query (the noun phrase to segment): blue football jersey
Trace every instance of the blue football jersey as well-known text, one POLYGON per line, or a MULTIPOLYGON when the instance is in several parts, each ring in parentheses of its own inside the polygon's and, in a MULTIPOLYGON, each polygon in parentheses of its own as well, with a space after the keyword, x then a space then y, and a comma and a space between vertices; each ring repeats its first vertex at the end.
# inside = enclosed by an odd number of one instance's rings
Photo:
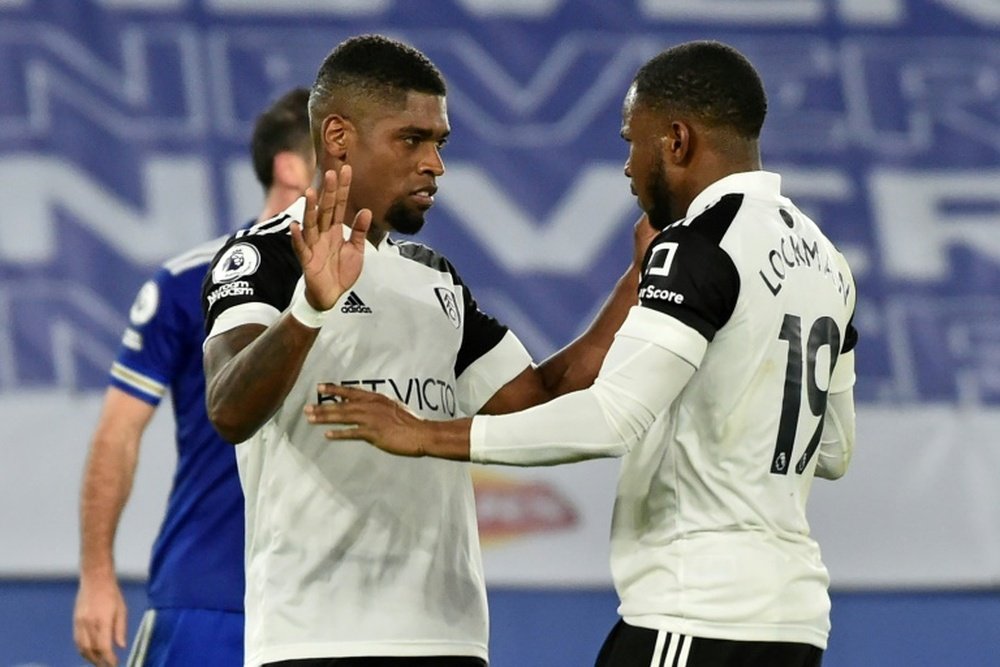
POLYGON ((110 376, 110 384, 155 406, 169 389, 172 397, 176 429, 177 465, 163 522, 152 551, 148 585, 150 605, 156 608, 176 607, 242 611, 244 588, 244 501, 237 470, 234 446, 219 438, 206 414, 202 346, 205 328, 200 301, 201 283, 213 257, 225 239, 220 237, 166 262, 150 280, 141 287, 129 313, 129 322, 110 376))

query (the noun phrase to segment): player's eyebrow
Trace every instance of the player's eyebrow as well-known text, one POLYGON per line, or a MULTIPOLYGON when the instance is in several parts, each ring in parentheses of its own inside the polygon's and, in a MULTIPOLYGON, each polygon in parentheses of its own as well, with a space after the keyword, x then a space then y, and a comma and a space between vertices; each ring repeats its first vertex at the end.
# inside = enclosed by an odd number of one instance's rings
MULTIPOLYGON (((431 139, 435 137, 435 131, 425 127, 410 125, 401 128, 396 132, 400 135, 415 136, 422 139, 431 139)), ((450 135, 451 131, 450 128, 440 135, 439 139, 444 140, 450 135)))

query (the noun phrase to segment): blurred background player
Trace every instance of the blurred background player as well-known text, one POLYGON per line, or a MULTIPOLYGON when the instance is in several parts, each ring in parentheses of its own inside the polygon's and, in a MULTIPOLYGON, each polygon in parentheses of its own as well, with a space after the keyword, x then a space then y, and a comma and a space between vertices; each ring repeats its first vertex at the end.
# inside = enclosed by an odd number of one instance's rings
MULTIPOLYGON (((171 393, 176 425, 177 465, 163 523, 153 548, 147 588, 149 604, 132 648, 129 665, 238 666, 243 664, 243 593, 244 504, 232 447, 220 439, 206 416, 201 347, 205 332, 200 303, 201 282, 213 256, 225 237, 207 242, 166 262, 137 294, 110 378, 85 470, 81 502, 81 548, 80 583, 74 614, 74 640, 82 656, 96 665, 117 665, 115 647, 126 646, 127 611, 116 574, 113 553, 114 535, 133 482, 142 436, 165 392, 171 393)), ((269 218, 297 199, 313 179, 315 160, 309 134, 307 88, 297 88, 285 94, 257 118, 251 144, 254 171, 266 194, 260 219, 269 218)))

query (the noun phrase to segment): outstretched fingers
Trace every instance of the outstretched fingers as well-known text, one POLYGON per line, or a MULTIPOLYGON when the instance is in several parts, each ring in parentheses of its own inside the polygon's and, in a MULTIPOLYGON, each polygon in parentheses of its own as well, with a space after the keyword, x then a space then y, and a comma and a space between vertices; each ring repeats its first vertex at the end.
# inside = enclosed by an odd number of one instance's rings
MULTIPOLYGON (((340 205, 340 197, 344 179, 338 177, 338 173, 334 170, 329 170, 324 173, 322 190, 320 194, 316 230, 319 235, 326 233, 335 223, 340 205)), ((343 167, 349 174, 349 167, 343 167)), ((340 218, 343 215, 341 211, 340 218)), ((346 202, 346 198, 342 201, 346 202)))
POLYGON ((393 410, 393 401, 386 397, 369 391, 332 384, 319 384, 317 390, 322 402, 305 406, 304 412, 308 421, 313 424, 334 424, 345 427, 324 432, 329 440, 352 440, 361 439, 370 441, 377 436, 376 428, 383 419, 386 412, 393 410), (331 398, 339 399, 332 402, 331 398))
POLYGON ((333 208, 331 222, 332 226, 339 226, 343 224, 344 217, 346 212, 348 196, 352 179, 352 170, 351 166, 346 164, 341 167, 339 176, 335 173, 330 191, 332 195, 331 204, 333 208))
POLYGON ((363 253, 366 238, 371 225, 372 217, 372 212, 368 209, 361 209, 355 217, 352 227, 349 243, 354 246, 363 253))
POLYGON ((310 187, 305 190, 305 209, 302 222, 292 221, 290 228, 294 248, 300 257, 305 257, 304 253, 313 245, 317 237, 317 194, 314 188, 310 187))

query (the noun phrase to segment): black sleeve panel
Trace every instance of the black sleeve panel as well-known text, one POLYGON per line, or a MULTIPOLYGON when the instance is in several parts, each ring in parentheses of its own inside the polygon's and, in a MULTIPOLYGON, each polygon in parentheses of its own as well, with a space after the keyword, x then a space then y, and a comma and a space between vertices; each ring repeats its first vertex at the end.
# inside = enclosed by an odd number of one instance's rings
POLYGON ((659 234, 650 245, 643 264, 643 276, 639 291, 640 305, 668 314, 695 329, 710 341, 731 316, 739 295, 740 281, 738 272, 731 257, 719 246, 743 204, 743 194, 728 194, 696 217, 676 223, 659 234))
POLYGON ((687 227, 671 227, 660 234, 651 245, 639 290, 640 305, 674 317, 699 332, 709 341, 713 340, 716 332, 727 323, 734 310, 740 291, 740 279, 737 269, 727 253, 706 237, 687 227))
POLYGON ((281 311, 285 310, 290 302, 295 285, 301 274, 301 268, 291 244, 291 237, 286 233, 279 232, 260 235, 249 234, 231 237, 213 259, 210 270, 205 276, 202 287, 202 309, 205 315, 206 332, 210 331, 217 317, 229 308, 246 303, 265 303, 281 311))

